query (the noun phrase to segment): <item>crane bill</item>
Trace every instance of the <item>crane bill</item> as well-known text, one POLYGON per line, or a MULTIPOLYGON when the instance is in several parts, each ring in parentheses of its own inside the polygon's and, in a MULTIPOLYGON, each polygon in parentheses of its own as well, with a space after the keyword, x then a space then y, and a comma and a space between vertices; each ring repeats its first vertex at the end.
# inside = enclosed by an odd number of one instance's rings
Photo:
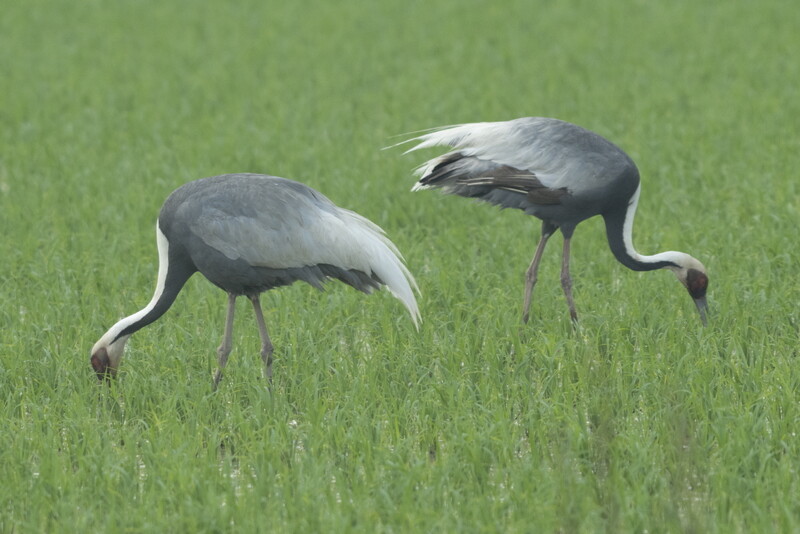
POLYGON ((699 298, 694 299, 694 301, 698 310, 703 326, 707 326, 707 309, 708 309, 706 297, 704 296, 699 298))

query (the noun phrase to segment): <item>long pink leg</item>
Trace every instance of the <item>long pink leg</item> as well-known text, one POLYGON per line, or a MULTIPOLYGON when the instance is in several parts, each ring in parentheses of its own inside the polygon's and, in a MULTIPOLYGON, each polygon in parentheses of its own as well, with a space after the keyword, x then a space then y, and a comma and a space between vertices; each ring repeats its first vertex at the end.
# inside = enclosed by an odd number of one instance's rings
POLYGON ((572 321, 576 322, 578 319, 572 292, 572 282, 569 269, 570 253, 570 243, 571 237, 565 237, 564 239, 561 278, 561 284, 566 297, 569 308, 572 321))
POLYGON ((261 355, 264 367, 265 378, 267 378, 270 389, 272 385, 272 355, 274 351, 274 347, 269 337, 267 327, 265 322, 260 304, 259 295, 250 297, 255 313, 262 344, 261 349, 261 355))
POLYGON ((222 342, 217 350, 219 366, 214 378, 213 385, 215 391, 222 377, 222 372, 227 362, 230 353, 232 349, 232 334, 235 306, 236 295, 228 293, 228 307, 224 335, 222 342))
POLYGON ((555 227, 545 224, 542 227, 542 235, 537 247, 531 263, 526 273, 526 279, 522 319, 524 323, 528 322, 533 289, 538 279, 538 269, 545 246, 548 240, 555 230, 555 227))

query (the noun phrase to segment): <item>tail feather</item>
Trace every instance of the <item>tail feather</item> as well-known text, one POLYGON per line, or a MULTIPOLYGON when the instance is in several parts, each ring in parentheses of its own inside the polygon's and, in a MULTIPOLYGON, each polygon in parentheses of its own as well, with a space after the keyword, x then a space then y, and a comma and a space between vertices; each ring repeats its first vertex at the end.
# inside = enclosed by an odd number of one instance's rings
POLYGON ((420 177, 413 187, 412 191, 439 187, 443 192, 471 198, 478 198, 506 207, 520 207, 520 199, 506 194, 497 195, 495 191, 500 190, 523 196, 525 202, 542 205, 559 204, 567 189, 556 185, 551 164, 530 165, 533 160, 545 162, 537 153, 532 161, 526 161, 525 157, 520 158, 519 154, 528 154, 529 150, 524 150, 536 137, 538 130, 530 128, 540 123, 543 119, 520 119, 515 121, 470 123, 452 126, 428 132, 408 140, 417 144, 408 149, 405 153, 436 146, 448 146, 455 149, 425 162, 416 169, 415 174, 420 177))
POLYGON ((457 149, 434 158, 420 165, 414 172, 421 179, 413 186, 412 191, 420 190, 445 185, 448 178, 476 177, 491 168, 497 167, 496 163, 491 162, 491 158, 484 158, 478 157, 482 141, 497 135, 496 128, 502 127, 502 123, 490 122, 472 123, 442 127, 399 143, 393 146, 415 141, 417 144, 406 150, 404 154, 427 148, 438 146, 449 146, 457 149), (437 169, 447 171, 446 175, 436 173, 437 169))
POLYGON ((347 245, 339 250, 350 250, 350 257, 345 262, 358 264, 358 269, 377 277, 381 284, 385 285, 392 295, 402 302, 408 311, 417 329, 421 320, 421 315, 413 291, 419 293, 419 289, 413 276, 404 263, 403 257, 393 242, 389 240, 381 228, 366 218, 350 210, 339 208, 338 213, 341 218, 347 220, 345 226, 348 230, 347 245))
POLYGON ((436 146, 466 147, 471 145, 471 139, 477 135, 484 136, 492 126, 500 123, 495 123, 485 122, 483 123, 472 123, 448 126, 442 127, 405 141, 410 142, 420 141, 416 145, 406 150, 405 154, 419 150, 436 146))

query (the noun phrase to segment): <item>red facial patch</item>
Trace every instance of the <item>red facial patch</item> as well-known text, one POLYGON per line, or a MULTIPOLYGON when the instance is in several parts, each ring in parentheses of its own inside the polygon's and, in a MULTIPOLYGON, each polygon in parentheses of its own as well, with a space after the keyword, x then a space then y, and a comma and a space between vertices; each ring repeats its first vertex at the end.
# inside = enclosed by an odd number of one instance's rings
POLYGON ((706 293, 709 281, 707 275, 700 271, 693 269, 689 269, 687 273, 686 284, 687 282, 687 288, 691 296, 696 299, 704 297, 706 293))
POLYGON ((92 366, 100 380, 107 379, 109 378, 109 370, 110 360, 106 348, 101 348, 91 355, 90 361, 92 366))

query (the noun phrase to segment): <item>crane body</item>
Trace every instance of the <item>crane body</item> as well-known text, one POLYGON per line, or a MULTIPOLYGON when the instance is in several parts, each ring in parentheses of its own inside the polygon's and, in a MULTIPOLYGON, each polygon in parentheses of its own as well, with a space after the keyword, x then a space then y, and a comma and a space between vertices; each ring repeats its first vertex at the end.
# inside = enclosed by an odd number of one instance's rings
POLYGON ((693 298, 704 324, 706 320, 706 293, 708 279, 705 268, 698 260, 682 252, 670 251, 648 256, 640 254, 633 248, 632 229, 641 189, 639 172, 633 160, 616 145, 599 135, 574 124, 550 118, 530 117, 501 122, 473 123, 442 128, 408 140, 418 142, 408 152, 435 146, 447 146, 454 149, 423 164, 417 170, 419 179, 412 190, 437 188, 446 193, 477 199, 505 208, 519 209, 542 220, 542 235, 526 274, 523 320, 528 321, 533 288, 536 283, 539 263, 547 241, 557 229, 564 235, 561 280, 572 319, 577 320, 569 268, 570 242, 576 226, 584 220, 598 215, 604 218, 609 246, 616 259, 632 270, 643 271, 666 268, 672 270, 693 298))
POLYGON ((186 282, 195 272, 199 272, 215 285, 229 294, 224 340, 218 350, 219 368, 214 381, 216 388, 230 352, 235 299, 245 295, 253 304, 262 341, 262 357, 267 378, 271 377, 272 348, 258 297, 264 291, 302 281, 320 289, 327 279, 337 279, 367 294, 384 286, 404 304, 416 326, 420 313, 413 292, 417 285, 395 246, 378 226, 354 212, 338 207, 320 193, 301 183, 278 177, 253 174, 230 174, 195 180, 176 189, 163 204, 156 227, 159 267, 154 295, 146 308, 115 323, 92 348, 90 362, 100 378, 115 375, 127 340, 132 334, 161 317, 170 307, 186 282))

